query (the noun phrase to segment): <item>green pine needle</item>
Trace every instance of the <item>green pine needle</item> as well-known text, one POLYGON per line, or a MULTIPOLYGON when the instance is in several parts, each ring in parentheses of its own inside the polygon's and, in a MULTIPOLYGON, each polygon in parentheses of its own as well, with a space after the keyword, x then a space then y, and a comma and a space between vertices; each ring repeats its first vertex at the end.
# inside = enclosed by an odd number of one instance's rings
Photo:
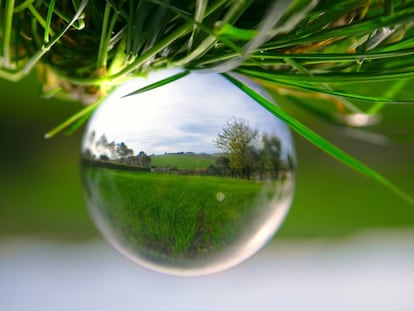
POLYGON ((124 96, 122 97, 125 97, 133 95, 138 94, 155 89, 178 80, 184 77, 190 73, 189 71, 183 71, 166 78, 156 82, 144 87, 139 89, 124 96))

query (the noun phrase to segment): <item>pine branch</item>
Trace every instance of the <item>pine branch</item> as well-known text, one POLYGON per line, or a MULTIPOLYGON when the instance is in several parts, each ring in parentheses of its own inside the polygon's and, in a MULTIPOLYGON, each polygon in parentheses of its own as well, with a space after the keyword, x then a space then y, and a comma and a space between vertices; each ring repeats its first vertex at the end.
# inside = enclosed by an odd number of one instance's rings
MULTIPOLYGON (((45 136, 50 137, 69 127, 69 131, 75 130, 117 85, 129 79, 146 74, 151 71, 169 67, 181 67, 185 72, 192 71, 225 72, 234 71, 256 80, 272 91, 288 90, 299 106, 306 107, 328 121, 347 123, 347 117, 357 113, 370 117, 379 114, 388 106, 398 104, 410 105, 414 100, 411 95, 401 95, 414 80, 414 0, 383 1, 379 0, 345 0, 333 5, 329 1, 295 0, 287 4, 283 1, 251 0, 171 1, 147 0, 99 1, 95 0, 69 1, 24 1, 6 0, 0 2, 0 78, 17 81, 27 76, 35 67, 45 73, 44 90, 46 96, 71 96, 81 100, 92 104, 52 130, 45 136), (303 99, 311 95, 329 97, 336 107, 335 114, 342 117, 334 118, 317 104, 302 105, 303 99), (389 90, 381 93, 371 85, 388 82, 389 90), (367 87, 354 87, 358 83, 367 87)), ((154 85, 158 86, 182 77, 178 76, 154 85)), ((326 142, 312 140, 322 149, 326 142)))

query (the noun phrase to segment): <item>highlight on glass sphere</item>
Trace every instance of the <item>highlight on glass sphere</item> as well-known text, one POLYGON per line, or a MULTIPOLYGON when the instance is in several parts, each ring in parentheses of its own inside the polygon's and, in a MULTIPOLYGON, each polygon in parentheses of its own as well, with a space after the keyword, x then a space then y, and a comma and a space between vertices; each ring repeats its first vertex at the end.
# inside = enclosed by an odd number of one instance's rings
MULTIPOLYGON (((274 234, 282 222, 290 206, 294 189, 294 168, 295 156, 289 128, 221 75, 214 73, 192 73, 178 80, 155 89, 129 96, 124 96, 136 90, 172 75, 171 69, 152 73, 148 78, 137 78, 122 85, 105 99, 90 119, 82 143, 82 176, 86 201, 92 218, 102 234, 114 248, 135 262, 150 269, 168 274, 188 276, 210 274, 233 267, 256 253, 274 234)), ((256 84, 246 82, 257 91, 264 92, 256 84)))

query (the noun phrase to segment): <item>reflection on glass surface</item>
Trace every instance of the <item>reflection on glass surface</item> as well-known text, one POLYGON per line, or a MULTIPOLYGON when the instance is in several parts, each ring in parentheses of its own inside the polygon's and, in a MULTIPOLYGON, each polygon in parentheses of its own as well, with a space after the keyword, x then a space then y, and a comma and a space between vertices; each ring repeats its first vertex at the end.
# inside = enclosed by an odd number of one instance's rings
POLYGON ((281 223, 290 205, 294 186, 294 152, 289 132, 286 126, 219 74, 191 74, 177 81, 153 90, 126 97, 122 96, 172 74, 170 70, 153 74, 147 79, 136 79, 125 84, 109 96, 92 117, 86 131, 82 146, 82 173, 87 203, 94 221, 107 240, 122 253, 136 262, 151 269, 177 275, 201 275, 220 271, 238 264, 253 254, 270 239, 281 223))

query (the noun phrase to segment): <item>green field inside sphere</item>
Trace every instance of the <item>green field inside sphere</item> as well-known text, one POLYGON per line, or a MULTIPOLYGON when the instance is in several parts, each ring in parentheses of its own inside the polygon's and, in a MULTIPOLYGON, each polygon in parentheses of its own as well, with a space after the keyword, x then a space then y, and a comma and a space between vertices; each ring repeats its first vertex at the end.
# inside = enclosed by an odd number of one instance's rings
POLYGON ((205 169, 209 167, 210 165, 214 165, 215 157, 206 154, 204 155, 192 155, 176 154, 174 155, 169 154, 165 155, 156 155, 151 157, 151 165, 155 167, 174 167, 181 170, 190 170, 205 169))
POLYGON ((99 213, 97 222, 103 222, 124 247, 131 249, 139 256, 154 260, 166 258, 170 261, 183 260, 204 260, 217 255, 227 246, 236 244, 246 237, 247 232, 259 230, 251 220, 261 215, 260 208, 266 213, 266 206, 276 194, 277 186, 275 182, 206 176, 168 174, 122 170, 87 166, 82 169, 86 197, 93 203, 92 214, 99 213))

